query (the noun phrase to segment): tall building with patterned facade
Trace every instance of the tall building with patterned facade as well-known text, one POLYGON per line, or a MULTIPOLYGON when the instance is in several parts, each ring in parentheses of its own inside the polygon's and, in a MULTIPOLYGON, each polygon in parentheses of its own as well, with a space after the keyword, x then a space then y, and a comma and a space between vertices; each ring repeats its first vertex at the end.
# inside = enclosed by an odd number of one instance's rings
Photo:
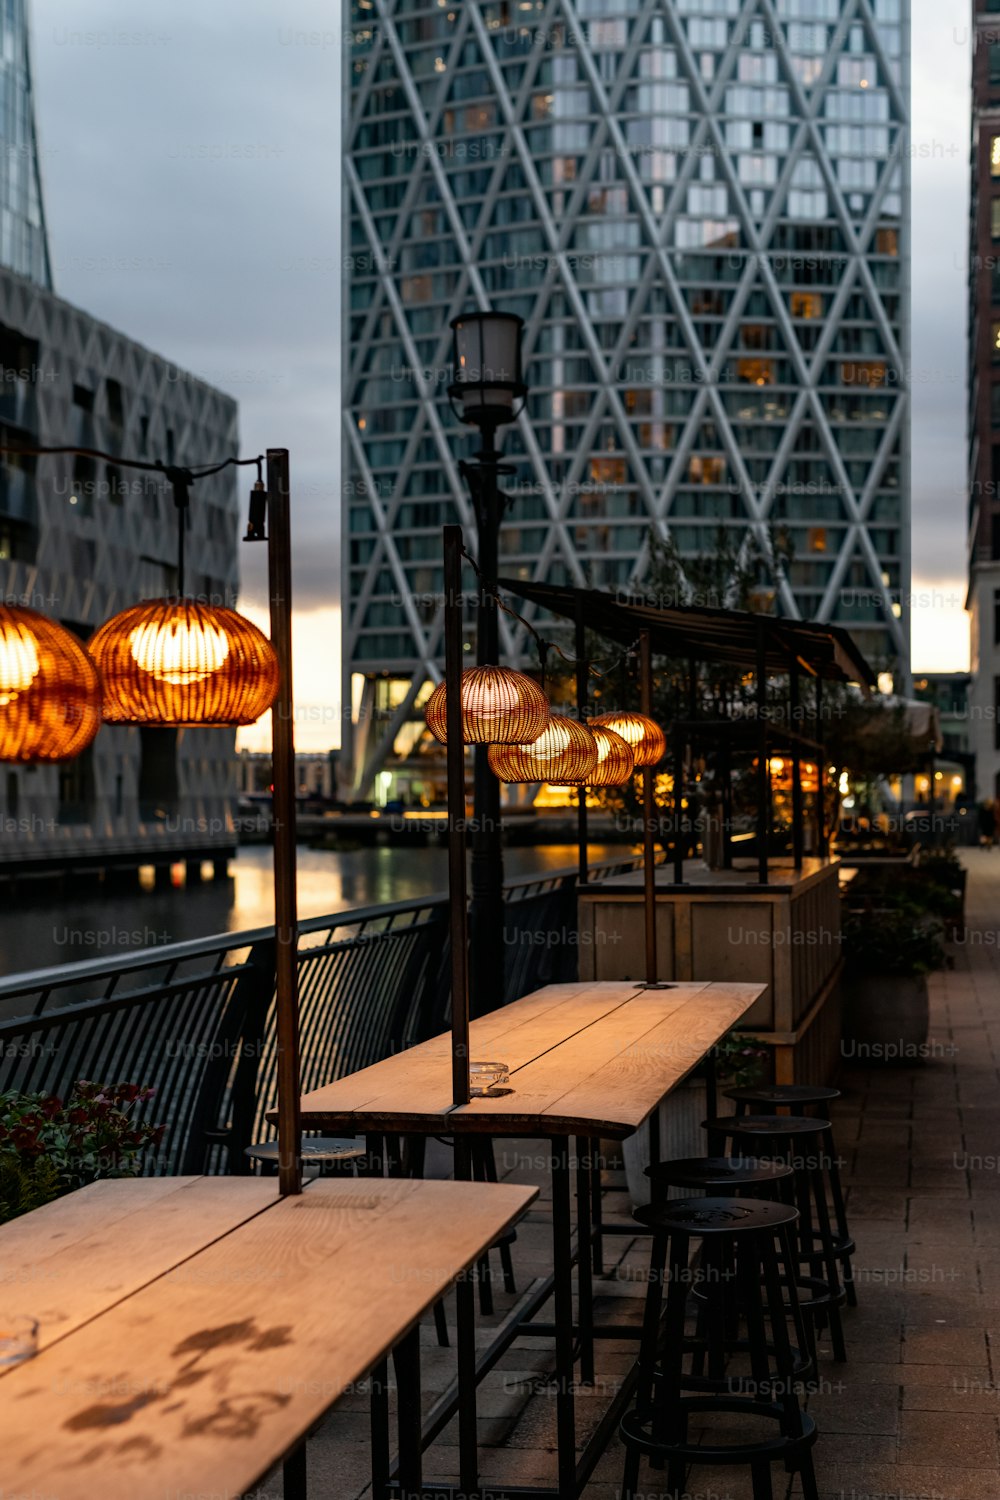
MULTIPOLYGON (((652 536, 671 536, 682 557, 711 552, 723 527, 734 548, 753 547, 762 558, 761 583, 780 614, 847 624, 871 660, 907 681, 909 629, 909 26, 907 0, 487 0, 359 0, 355 7, 344 172, 350 214, 345 296, 345 675, 353 676, 355 786, 419 792, 419 769, 405 762, 419 731, 419 705, 440 669, 441 524, 459 519, 474 543, 474 524, 457 462, 470 440, 447 407, 450 317, 488 305, 524 317, 528 406, 504 441, 516 468, 500 543, 503 575, 620 588, 643 587, 652 536)), ((506 630, 505 660, 517 661, 525 639, 506 630)))
MULTIPOLYGON (((54 295, 41 195, 24 0, 6 0, 0 7, 0 445, 79 446, 146 460, 192 465, 235 454, 238 440, 236 404, 231 398, 54 295)), ((222 858, 235 847, 236 761, 233 731, 103 728, 88 752, 61 766, 0 766, 0 873, 158 864, 178 859, 222 858)), ((177 527, 172 494, 162 477, 83 457, 0 457, 0 602, 31 607, 63 622, 84 641, 101 622, 131 602, 176 593, 177 527)), ((237 595, 239 507, 232 469, 194 485, 187 542, 188 592, 232 607, 237 595)))
POLYGON ((969 364, 969 586, 967 606, 971 616, 971 681, 969 691, 969 744, 975 758, 978 797, 1000 798, 1000 0, 973 0, 973 107, 971 164, 968 356, 969 364))

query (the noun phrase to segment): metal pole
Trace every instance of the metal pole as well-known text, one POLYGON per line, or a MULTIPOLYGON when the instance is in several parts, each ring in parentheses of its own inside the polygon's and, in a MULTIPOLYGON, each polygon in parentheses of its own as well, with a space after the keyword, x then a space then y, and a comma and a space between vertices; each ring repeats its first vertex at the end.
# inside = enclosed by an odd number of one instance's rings
MULTIPOLYGON (((793 757, 792 762, 793 776, 792 787, 793 809, 793 844, 794 866, 796 870, 802 870, 804 857, 803 798, 801 776, 801 756, 798 744, 793 740, 793 757)), ((794 722, 791 728, 792 734, 797 735, 800 721, 798 712, 800 699, 799 686, 799 670, 797 662, 792 662, 790 678, 790 706, 794 722)))
POLYGON ((826 777, 823 723, 823 680, 818 676, 815 680, 815 696, 816 720, 814 737, 819 746, 818 752, 818 856, 823 859, 828 853, 828 843, 825 818, 825 797, 826 777))
POLYGON ((470 1100, 469 1042, 468 953, 465 831, 465 749, 463 740, 461 702, 462 660, 462 528, 451 525, 444 527, 444 611, 447 757, 449 901, 453 1105, 466 1105, 470 1100))
POLYGON ((756 683, 756 699, 758 718, 758 773, 757 782, 758 804, 757 827, 758 859, 758 880, 761 885, 768 885, 768 846, 770 826, 770 797, 767 710, 766 636, 764 624, 760 621, 757 625, 756 683))
POLYGON ((289 454, 286 449, 267 450, 268 529, 268 558, 271 636, 280 667, 279 692, 272 710, 273 852, 275 899, 276 1032, 278 1107, 279 1192, 283 1196, 300 1194, 302 1186, 298 993, 298 930, 296 888, 296 821, 291 630, 292 602, 289 454))
MULTIPOLYGON (((643 769, 644 878, 646 983, 654 985, 657 981, 657 957, 655 895, 655 855, 653 831, 654 805, 654 767, 646 765, 643 769)), ((640 635, 641 708, 644 714, 652 716, 652 672, 650 634, 644 629, 640 635)))
MULTIPOLYGON (((505 970, 504 918, 500 783, 488 766, 488 746, 484 744, 474 748, 474 809, 471 868, 471 991, 477 1016, 495 1010, 503 1003, 505 970)), ((464 465, 475 506, 478 536, 478 564, 481 576, 477 616, 477 665, 496 665, 499 657, 498 612, 495 599, 502 504, 498 485, 499 455, 495 445, 495 429, 482 428, 482 447, 476 466, 464 465)))
MULTIPOLYGON (((575 641, 577 710, 579 722, 586 722, 588 700, 588 665, 585 659, 585 632, 581 602, 578 597, 576 604, 575 641)), ((578 888, 588 884, 588 818, 585 785, 577 788, 578 858, 578 888)))

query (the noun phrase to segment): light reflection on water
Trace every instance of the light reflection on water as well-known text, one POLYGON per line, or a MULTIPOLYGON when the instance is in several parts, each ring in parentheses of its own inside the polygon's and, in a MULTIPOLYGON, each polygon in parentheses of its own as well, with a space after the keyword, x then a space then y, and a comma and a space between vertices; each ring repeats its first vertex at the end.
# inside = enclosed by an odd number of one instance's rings
MULTIPOLYGON (((51 888, 41 888, 37 897, 28 897, 25 882, 17 899, 0 910, 0 975, 102 957, 117 952, 274 925, 271 850, 266 845, 240 848, 229 880, 165 889, 106 889, 87 876, 60 895, 51 888)), ((443 848, 364 848, 347 852, 299 848, 297 858, 299 917, 318 916, 355 907, 405 901, 444 891, 447 885, 447 851, 443 848)), ((576 847, 550 845, 508 849, 504 855, 505 875, 514 876, 575 867, 576 847)), ((628 847, 591 846, 591 859, 628 856, 628 847)))

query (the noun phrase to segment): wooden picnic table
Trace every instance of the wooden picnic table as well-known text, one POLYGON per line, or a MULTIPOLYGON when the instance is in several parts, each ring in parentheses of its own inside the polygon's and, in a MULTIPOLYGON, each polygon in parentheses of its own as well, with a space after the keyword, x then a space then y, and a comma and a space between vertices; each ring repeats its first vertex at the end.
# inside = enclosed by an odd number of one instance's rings
MULTIPOLYGON (((658 1107, 750 1008, 763 991, 763 984, 695 982, 649 987, 633 981, 552 984, 470 1024, 470 1061, 507 1063, 511 1093, 452 1105, 451 1038, 447 1033, 307 1094, 302 1099, 302 1127, 337 1134, 366 1134, 376 1148, 387 1135, 452 1135, 458 1148, 471 1137, 524 1137, 548 1139, 552 1189, 553 1269, 547 1284, 526 1300, 523 1330, 531 1337, 550 1330, 555 1341, 558 1467, 557 1486, 534 1492, 569 1499, 582 1491, 629 1391, 625 1387, 579 1459, 576 1450, 574 1341, 580 1337, 582 1381, 593 1379, 592 1287, 590 1257, 595 1197, 592 1144, 601 1137, 626 1138, 648 1123, 653 1160, 657 1155, 658 1107), (552 1293, 555 1322, 551 1329, 533 1320, 543 1296, 552 1293), (576 1171, 577 1254, 572 1245, 571 1176, 576 1171), (579 1319, 573 1317, 573 1264, 578 1266, 579 1319), (576 1156, 570 1156, 570 1137, 577 1137, 576 1156)), ((463 1446, 462 1492, 475 1490, 474 1447, 470 1434, 463 1446)), ((472 1315, 467 1299, 459 1302, 459 1345, 472 1315)), ((457 1391, 454 1404, 460 1415, 468 1393, 457 1391)), ((489 1357, 480 1357, 480 1372, 491 1364, 489 1357)))
MULTIPOLYGON (((419 1378, 415 1331, 422 1316, 525 1211, 537 1192, 520 1186, 370 1178, 317 1180, 298 1197, 279 1198, 273 1179, 201 1177, 102 1181, 0 1227, 0 1315, 27 1314, 39 1320, 39 1353, 21 1364, 0 1369, 0 1494, 51 1495, 63 1500, 132 1500, 146 1495, 210 1494, 220 1500, 243 1495, 300 1446, 310 1429, 339 1398, 380 1367, 391 1349, 410 1344, 408 1370, 419 1378)), ((388 1407, 381 1436, 388 1442, 388 1407)))

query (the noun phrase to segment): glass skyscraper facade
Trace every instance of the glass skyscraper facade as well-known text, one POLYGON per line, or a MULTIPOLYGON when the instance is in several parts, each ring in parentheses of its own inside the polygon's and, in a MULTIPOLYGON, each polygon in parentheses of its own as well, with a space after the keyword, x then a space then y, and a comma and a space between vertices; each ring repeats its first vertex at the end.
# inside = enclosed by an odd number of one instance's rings
POLYGON ((48 290, 53 286, 46 229, 33 99, 27 0, 0 0, 0 264, 48 290))
MULTIPOLYGON (((531 0, 465 3, 460 0, 355 0, 344 165, 348 244, 345 256, 345 673, 354 677, 357 790, 410 749, 419 724, 414 710, 440 666, 441 524, 460 519, 474 544, 474 525, 457 459, 472 448, 446 403, 451 317, 488 305, 524 317, 527 408, 504 442, 516 470, 501 539, 501 574, 618 589, 643 585, 651 535, 671 536, 683 557, 712 552, 724 527, 734 548, 753 542, 777 613, 846 623, 874 662, 907 680, 909 627, 908 0, 531 0)), ((504 659, 517 660, 519 639, 507 631, 504 659)))

